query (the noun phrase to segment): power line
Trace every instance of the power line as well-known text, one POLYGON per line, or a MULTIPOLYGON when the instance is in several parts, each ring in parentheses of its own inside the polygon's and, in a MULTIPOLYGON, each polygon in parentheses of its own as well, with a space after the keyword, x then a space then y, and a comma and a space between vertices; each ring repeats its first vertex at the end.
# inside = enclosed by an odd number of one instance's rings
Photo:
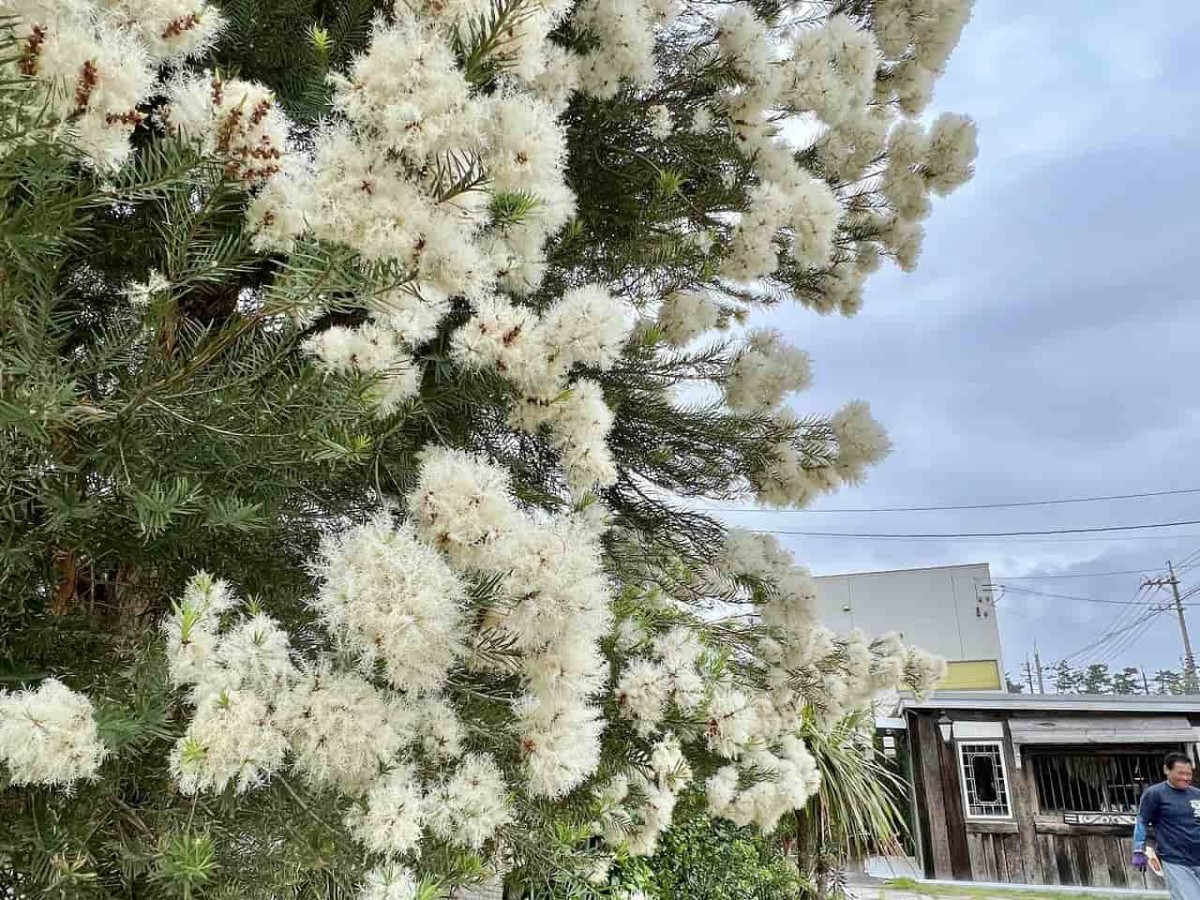
POLYGON ((1200 488, 1191 488, 1140 493, 1090 497, 995 503, 905 507, 787 509, 764 509, 741 507, 713 507, 706 511, 757 513, 777 513, 784 512, 797 513, 840 513, 911 512, 944 511, 1014 508, 1046 506, 1096 502, 1116 501, 1200 493, 1200 488))
POLYGON ((1200 548, 1198 548, 1183 559, 1177 567, 1177 571, 1183 571, 1200 566, 1200 548))
MULTIPOLYGON (((1122 609, 1095 640, 1059 660, 1070 664, 1088 655, 1095 656, 1112 655, 1130 641, 1139 639, 1147 631, 1154 620, 1168 610, 1164 607, 1152 607, 1128 605, 1122 609), (1144 611, 1141 617, 1136 616, 1138 607, 1144 611)), ((1133 603, 1138 603, 1138 599, 1147 589, 1147 585, 1142 585, 1135 594, 1133 603)))
POLYGON ((1001 581, 1065 579, 1110 577, 1136 574, 1141 575, 1158 570, 1151 568, 1102 572, 1089 572, 1065 574, 1032 575, 1020 576, 1007 576, 1001 581))
MULTIPOLYGON (((1200 532, 1174 535, 1148 535, 1126 534, 1118 536, 1093 536, 1081 538, 1042 537, 1006 539, 1012 543, 1059 544, 1073 543, 1080 544, 1089 544, 1097 542, 1126 542, 1138 540, 1161 541, 1170 541, 1200 539, 1200 532)), ((807 534, 807 532, 794 532, 783 530, 761 529, 752 529, 757 532, 778 535, 807 534)), ((949 538, 922 538, 918 537, 906 538, 902 536, 896 539, 914 542, 935 542, 947 540, 949 538)), ((965 540, 978 540, 966 536, 965 540)))
MULTIPOLYGON (((1118 611, 1099 635, 1090 643, 1064 658, 1064 661, 1072 661, 1095 649, 1106 642, 1115 638, 1117 634, 1141 621, 1138 617, 1138 610, 1131 604, 1118 611)), ((1138 603, 1139 598, 1145 600, 1144 596, 1148 589, 1147 585, 1142 583, 1135 592, 1132 603, 1138 603)), ((1143 618, 1153 614, 1153 610, 1144 613, 1143 618)), ((1140 607, 1144 611, 1146 607, 1140 607)))
POLYGON ((999 586, 1004 590, 1010 592, 1048 598, 1125 606, 1138 605, 1145 606, 1139 600, 1117 600, 1044 592, 1005 584, 1001 582, 993 583, 999 586))
POLYGON ((871 539, 947 539, 1008 537, 1115 532, 1200 525, 1200 519, 1184 521, 1130 525, 1043 530, 998 532, 926 533, 876 533, 830 532, 784 530, 766 530, 773 534, 815 537, 829 537, 871 539))

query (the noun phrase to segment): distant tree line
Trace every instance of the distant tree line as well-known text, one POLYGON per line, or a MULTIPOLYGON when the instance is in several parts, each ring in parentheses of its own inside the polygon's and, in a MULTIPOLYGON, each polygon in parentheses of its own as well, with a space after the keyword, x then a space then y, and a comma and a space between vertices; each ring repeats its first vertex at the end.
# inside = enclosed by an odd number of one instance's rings
MULTIPOLYGON (((1061 694, 1154 695, 1176 695, 1188 693, 1186 672, 1161 668, 1152 674, 1136 667, 1127 667, 1115 671, 1106 663, 1094 663, 1080 667, 1073 666, 1065 661, 1061 661, 1044 671, 1044 682, 1047 691, 1061 694)), ((1010 693, 1030 693, 1030 685, 1006 675, 1007 687, 1010 693)))

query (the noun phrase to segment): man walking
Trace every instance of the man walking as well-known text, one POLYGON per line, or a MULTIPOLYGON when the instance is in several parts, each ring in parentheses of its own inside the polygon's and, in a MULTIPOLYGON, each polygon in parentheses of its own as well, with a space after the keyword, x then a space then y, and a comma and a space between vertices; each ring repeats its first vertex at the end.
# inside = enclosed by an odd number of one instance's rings
POLYGON ((1142 796, 1134 833, 1132 865, 1143 873, 1148 863, 1145 847, 1147 826, 1155 827, 1156 855, 1160 860, 1172 900, 1200 900, 1200 790, 1192 785, 1193 767, 1191 759, 1182 753, 1169 753, 1164 760, 1164 781, 1147 788, 1142 796))

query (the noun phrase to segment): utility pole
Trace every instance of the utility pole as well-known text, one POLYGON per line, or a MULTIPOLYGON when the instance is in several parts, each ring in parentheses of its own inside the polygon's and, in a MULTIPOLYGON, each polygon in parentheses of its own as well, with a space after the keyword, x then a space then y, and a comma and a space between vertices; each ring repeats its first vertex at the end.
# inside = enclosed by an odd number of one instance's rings
POLYGON ((1184 651, 1185 683, 1188 694, 1197 692, 1196 662, 1191 643, 1179 590, 1179 582, 1174 572, 1172 562, 1168 561, 1167 565, 1169 576, 1153 579, 1145 579, 1143 585, 1161 587, 1170 586, 1173 598, 1173 605, 1176 611, 1181 632, 1184 651))
POLYGON ((1144 667, 1143 666, 1140 670, 1142 677, 1143 684, 1144 688, 1144 693, 1149 696, 1151 693, 1148 681, 1144 667))
POLYGON ((1026 681, 1029 687, 1030 693, 1034 694, 1034 678, 1031 664, 1027 656, 1024 665, 1024 670, 1026 681))
POLYGON ((1043 675, 1043 669, 1037 644, 1035 642, 1035 652, 1034 657, 1036 668, 1037 685, 1039 694, 1045 694, 1043 675))

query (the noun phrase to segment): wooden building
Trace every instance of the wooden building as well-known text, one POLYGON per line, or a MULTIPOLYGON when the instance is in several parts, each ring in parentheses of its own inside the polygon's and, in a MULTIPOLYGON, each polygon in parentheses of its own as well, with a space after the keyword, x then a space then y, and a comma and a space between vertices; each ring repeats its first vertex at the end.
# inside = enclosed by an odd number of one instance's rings
POLYGON ((1184 751, 1195 757, 1200 734, 1200 697, 1040 695, 940 691, 923 700, 902 699, 899 719, 891 720, 893 740, 902 736, 907 752, 918 866, 930 878, 1016 883, 1055 884, 1162 889, 1162 882, 1133 870, 1129 863, 1133 826, 1141 792, 1160 779, 1162 758, 1168 751, 1184 751))

